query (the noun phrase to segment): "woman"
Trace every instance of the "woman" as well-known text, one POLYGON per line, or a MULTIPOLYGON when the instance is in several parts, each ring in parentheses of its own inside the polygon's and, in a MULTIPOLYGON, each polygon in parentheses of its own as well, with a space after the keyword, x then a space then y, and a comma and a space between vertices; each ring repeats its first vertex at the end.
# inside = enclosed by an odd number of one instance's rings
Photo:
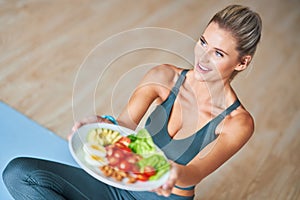
MULTIPOLYGON (((152 135, 154 141, 173 162, 169 179, 163 186, 152 191, 144 192, 137 192, 122 190, 109 186, 87 175, 83 170, 53 162, 29 158, 17 158, 10 162, 3 174, 4 181, 8 189, 16 199, 25 199, 29 198, 46 199, 178 199, 194 199, 194 186, 219 167, 239 150, 250 138, 254 129, 254 123, 252 117, 240 103, 236 94, 229 83, 237 73, 246 69, 252 59, 261 35, 261 20, 258 14, 243 6, 233 5, 227 7, 216 14, 211 20, 194 48, 195 57, 194 70, 185 70, 169 65, 160 65, 150 70, 145 76, 133 94, 126 107, 116 121, 121 125, 129 128, 135 129, 150 106, 155 101, 158 105, 155 110, 151 113, 146 122, 146 128, 152 135)), ((86 123, 103 122, 111 123, 111 121, 95 115, 74 124, 73 131, 86 123)))

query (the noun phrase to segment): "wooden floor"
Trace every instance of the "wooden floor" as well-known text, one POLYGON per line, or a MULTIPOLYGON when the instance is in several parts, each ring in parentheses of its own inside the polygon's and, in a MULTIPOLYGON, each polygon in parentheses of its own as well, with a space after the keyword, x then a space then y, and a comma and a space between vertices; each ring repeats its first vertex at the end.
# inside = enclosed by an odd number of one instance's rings
POLYGON ((299 155, 300 141, 300 94, 299 90, 300 82, 299 52, 300 46, 300 1, 296 0, 223 1, 215 0, 195 0, 175 1, 169 0, 137 1, 119 0, 109 1, 75 0, 0 0, 0 100, 8 104, 64 138, 70 131, 73 121, 96 112, 118 115, 142 74, 157 63, 170 63, 187 68, 193 56, 192 45, 201 33, 207 22, 215 12, 227 5, 235 2, 248 5, 261 13, 264 27, 263 38, 251 67, 236 78, 233 84, 242 102, 253 115, 256 122, 255 134, 244 148, 228 162, 198 185, 196 199, 300 199, 300 159, 299 155))

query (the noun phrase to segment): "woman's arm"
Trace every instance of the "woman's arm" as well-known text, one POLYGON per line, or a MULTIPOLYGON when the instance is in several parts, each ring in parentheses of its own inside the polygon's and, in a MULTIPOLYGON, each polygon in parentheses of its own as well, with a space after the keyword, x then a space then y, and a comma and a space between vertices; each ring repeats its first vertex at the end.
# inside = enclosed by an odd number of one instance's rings
POLYGON ((182 168, 180 177, 177 184, 183 186, 195 185, 218 168, 235 154, 249 139, 253 133, 254 129, 254 125, 253 118, 247 112, 243 112, 239 114, 226 121, 223 129, 216 140, 207 146, 186 166, 182 168))
POLYGON ((155 191, 159 194, 166 196, 170 194, 175 184, 182 187, 186 187, 198 184, 199 182, 218 168, 235 154, 249 139, 253 133, 254 129, 254 124, 253 119, 247 111, 243 111, 237 115, 226 121, 223 129, 217 139, 208 145, 188 164, 186 166, 173 163, 174 169, 173 176, 171 172, 171 177, 164 186, 161 187, 156 190, 155 191))
POLYGON ((145 114, 152 103, 156 100, 160 100, 164 98, 165 94, 167 94, 166 89, 169 91, 171 85, 173 84, 174 76, 176 72, 174 67, 169 65, 161 65, 155 67, 148 71, 134 92, 126 106, 123 110, 119 116, 117 120, 121 126, 124 126, 129 128, 135 130, 137 126, 145 114))
MULTIPOLYGON (((178 69, 173 66, 167 65, 160 65, 153 68, 146 73, 141 82, 137 87, 126 106, 121 113, 117 119, 117 122, 122 126, 130 128, 134 130, 148 109, 151 104, 157 99, 162 98, 162 94, 166 94, 166 88, 169 88, 176 73, 176 68, 178 72, 178 69)), ((89 116, 75 123, 72 128, 72 133, 69 134, 68 139, 72 137, 70 136, 80 127, 86 124, 100 122, 111 123, 109 120, 105 119, 100 116, 89 116)))

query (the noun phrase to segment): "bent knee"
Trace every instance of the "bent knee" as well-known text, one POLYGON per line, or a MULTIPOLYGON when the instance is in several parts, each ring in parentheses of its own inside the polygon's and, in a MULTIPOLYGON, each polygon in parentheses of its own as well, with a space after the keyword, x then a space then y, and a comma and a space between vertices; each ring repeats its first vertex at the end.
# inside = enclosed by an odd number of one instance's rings
POLYGON ((22 179, 26 173, 24 172, 28 169, 27 168, 23 166, 27 164, 24 164, 27 162, 29 158, 28 158, 18 157, 20 158, 15 158, 9 162, 2 173, 2 178, 6 186, 13 184, 17 183, 15 182, 22 179))

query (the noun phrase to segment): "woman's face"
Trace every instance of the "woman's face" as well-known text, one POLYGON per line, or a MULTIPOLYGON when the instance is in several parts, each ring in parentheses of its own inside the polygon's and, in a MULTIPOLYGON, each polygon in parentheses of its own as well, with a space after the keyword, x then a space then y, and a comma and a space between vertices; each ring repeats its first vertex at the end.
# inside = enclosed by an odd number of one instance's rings
POLYGON ((220 28, 218 24, 213 22, 208 25, 203 34, 195 46, 194 50, 195 56, 194 72, 196 80, 211 81, 219 80, 221 79, 225 81, 229 79, 233 71, 237 68, 240 63, 238 59, 238 53, 236 49, 236 41, 230 32, 220 28))

